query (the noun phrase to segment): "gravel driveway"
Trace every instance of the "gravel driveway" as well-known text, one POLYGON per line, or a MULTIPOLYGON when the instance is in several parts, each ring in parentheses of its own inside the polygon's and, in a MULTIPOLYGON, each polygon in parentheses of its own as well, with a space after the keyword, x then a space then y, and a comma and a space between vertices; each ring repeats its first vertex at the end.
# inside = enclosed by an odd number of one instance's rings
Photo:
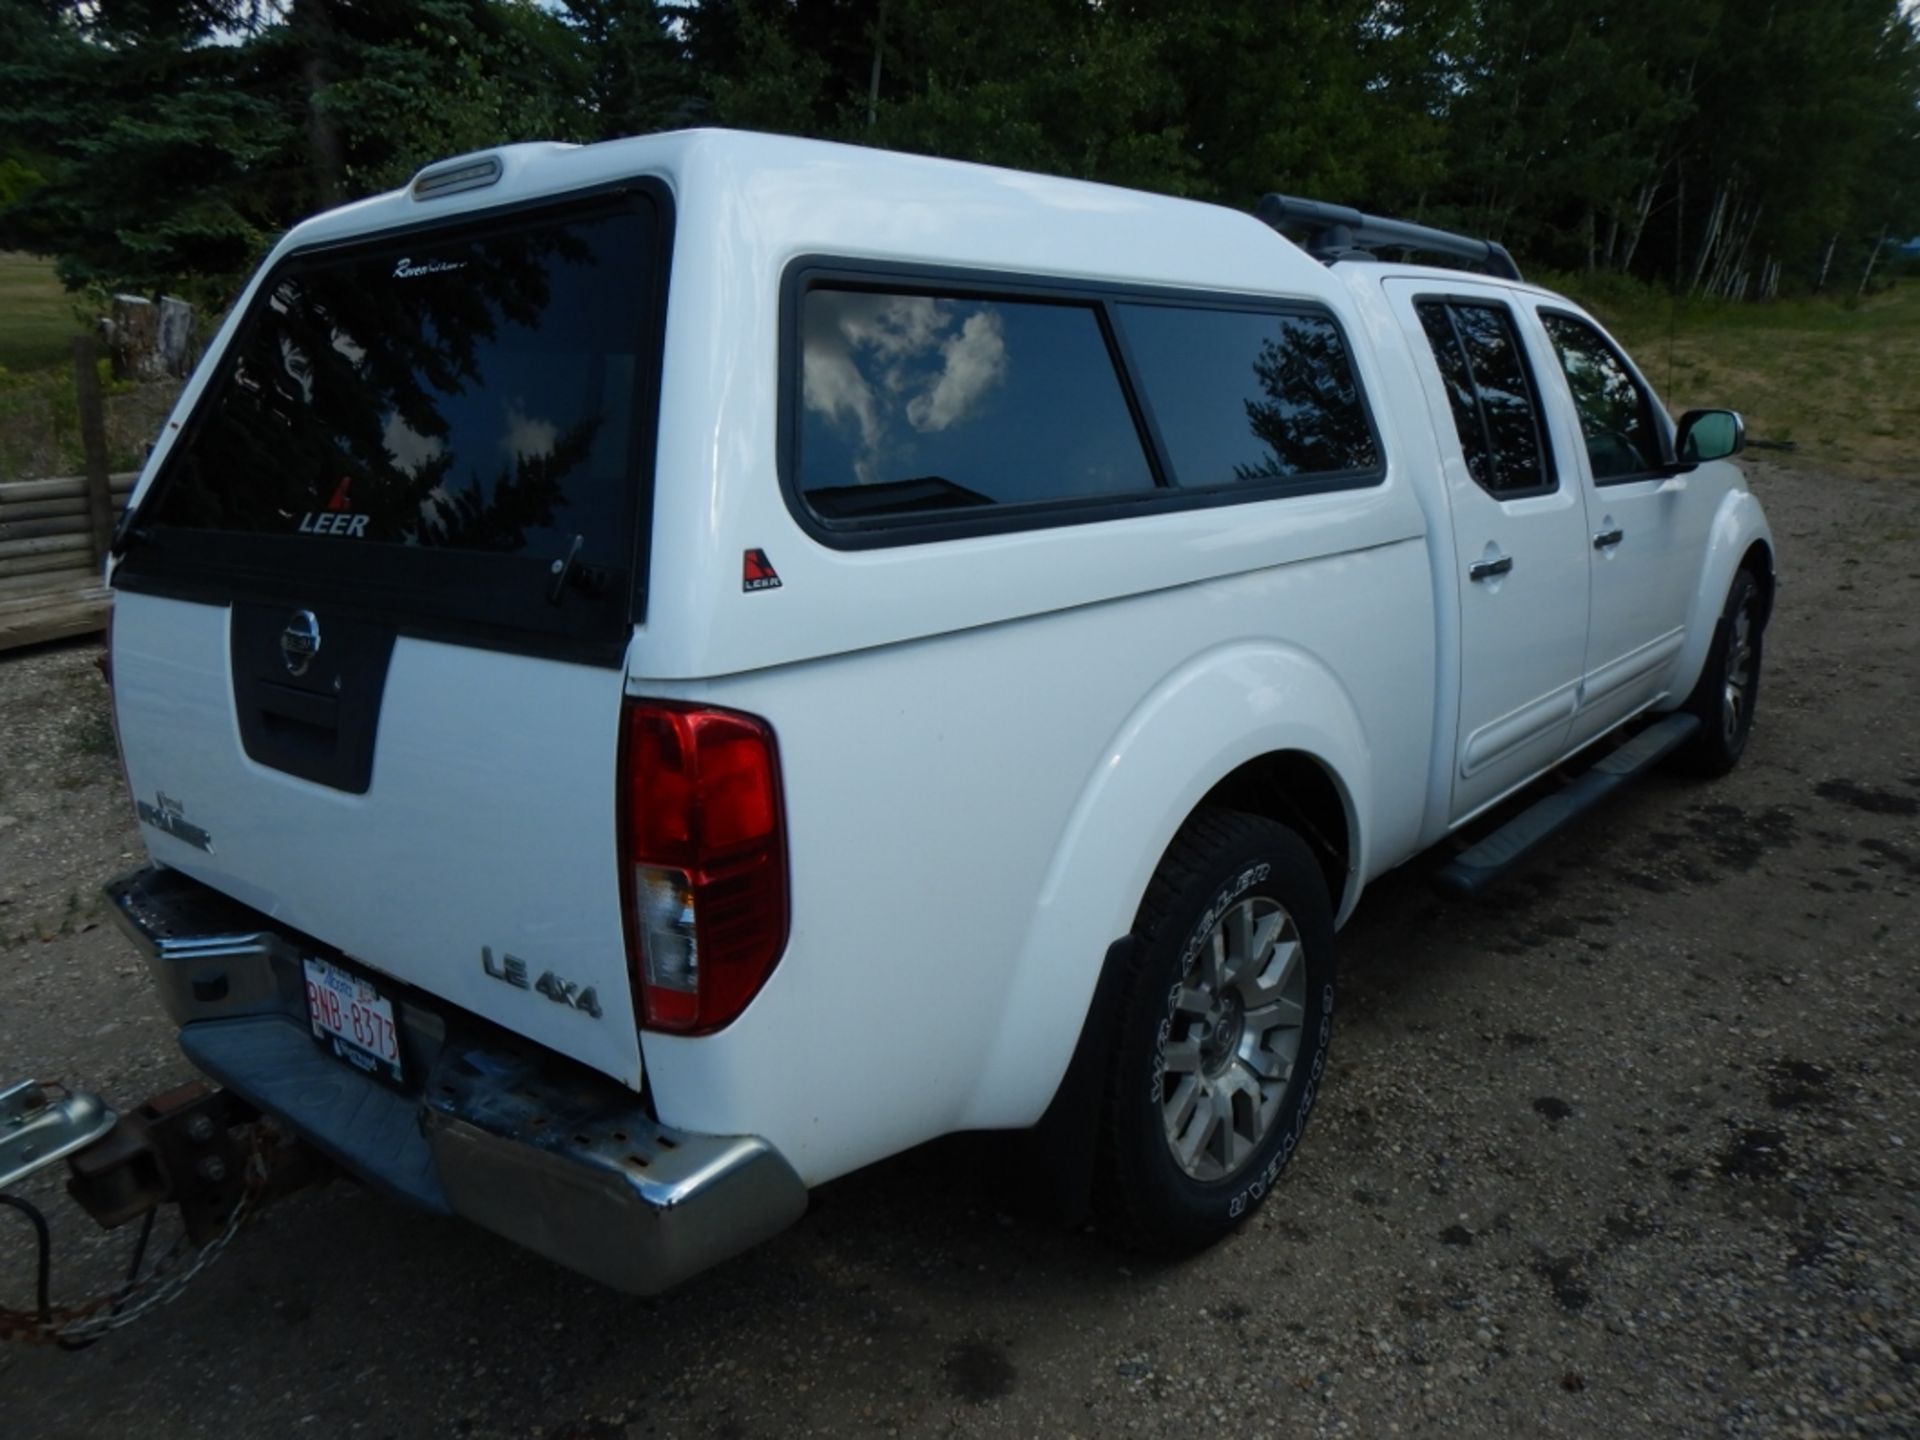
MULTIPOLYGON (((1022 1214, 978 1141, 938 1144, 824 1188, 800 1226, 766 1247, 654 1302, 622 1298, 466 1226, 411 1217, 341 1182, 272 1207, 181 1300, 86 1353, 0 1352, 0 1428, 8 1437, 339 1436, 1234 1435, 1920 1435, 1920 1045, 1920 485, 1753 467, 1778 532, 1784 581, 1752 749, 1736 774, 1714 785, 1655 776, 1561 839, 1485 902, 1441 902, 1424 883, 1433 855, 1376 884, 1347 931, 1331 1076, 1301 1155, 1255 1223, 1210 1253, 1178 1266, 1146 1264, 1022 1214)), ((89 646, 0 658, 0 1078, 63 1078, 130 1102, 187 1076, 130 948, 100 921, 98 883, 139 860, 89 646)), ((106 1279, 130 1237, 95 1233, 46 1180, 31 1191, 57 1211, 56 1288, 68 1294, 106 1279)), ((31 1280, 24 1231, 0 1230, 0 1288, 20 1304, 31 1280)))

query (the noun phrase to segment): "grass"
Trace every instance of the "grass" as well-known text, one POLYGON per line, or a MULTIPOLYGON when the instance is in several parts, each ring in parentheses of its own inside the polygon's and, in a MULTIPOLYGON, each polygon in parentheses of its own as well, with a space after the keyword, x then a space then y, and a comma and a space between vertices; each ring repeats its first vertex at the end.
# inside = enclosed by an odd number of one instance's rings
MULTIPOLYGON (((79 474, 85 466, 71 363, 65 360, 50 367, 21 372, 0 369, 0 482, 79 474)), ((139 468, 146 447, 170 409, 179 384, 170 380, 135 383, 111 380, 105 359, 99 361, 106 426, 109 470, 118 471, 139 468)))
POLYGON ((0 251, 0 370, 23 372, 48 368, 68 360, 72 338, 79 330, 72 297, 61 287, 50 262, 36 257, 0 251))
POLYGON ((1920 477, 1920 456, 1913 437, 1920 434, 1920 284, 1911 279, 1859 303, 1813 298, 1742 304, 1670 298, 1644 287, 1589 283, 1583 276, 1556 276, 1545 282, 1581 300, 1615 332, 1676 414, 1692 407, 1722 406, 1742 411, 1751 438, 1793 443, 1800 463, 1866 478, 1920 477))
MULTIPOLYGON (((0 481, 78 474, 84 465, 71 360, 71 338, 81 330, 72 297, 59 286, 51 262, 15 253, 0 253, 0 481)), ((112 381, 105 359, 100 362, 110 470, 136 469, 178 392, 179 382, 169 380, 134 383, 112 381)))

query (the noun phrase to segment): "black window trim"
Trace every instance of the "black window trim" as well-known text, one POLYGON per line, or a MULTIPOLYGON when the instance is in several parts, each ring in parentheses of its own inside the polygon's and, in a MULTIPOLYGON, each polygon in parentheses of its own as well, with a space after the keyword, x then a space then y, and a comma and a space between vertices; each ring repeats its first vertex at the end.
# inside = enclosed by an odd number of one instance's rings
POLYGON ((1505 300, 1462 292, 1422 292, 1412 297, 1417 313, 1421 304, 1436 303, 1445 307, 1450 330, 1459 349, 1475 392, 1475 407, 1490 456, 1497 453, 1469 351, 1460 336, 1452 311, 1457 304, 1505 310, 1516 347, 1524 383, 1528 388, 1546 481, 1541 485, 1502 492, 1475 481, 1486 495, 1500 503, 1533 499, 1559 492, 1560 478, 1544 393, 1534 370, 1531 355, 1515 306, 1505 300))
POLYGON ((835 550, 864 550, 1078 525, 1376 486, 1387 478, 1386 447, 1345 328, 1329 306, 1309 299, 1202 291, 1005 271, 807 254, 789 261, 781 278, 778 347, 777 470, 781 492, 793 519, 808 536, 835 550), (798 484, 801 303, 813 287, 1072 306, 1094 310, 1155 485, 1151 488, 1089 498, 999 504, 959 513, 826 519, 812 510, 798 484), (1178 486, 1167 448, 1150 408, 1115 307, 1125 302, 1258 313, 1310 315, 1331 324, 1348 356, 1356 394, 1380 463, 1367 469, 1184 489, 1178 486))
MULTIPOLYGON (((1586 469, 1596 488, 1670 479, 1676 474, 1672 428, 1665 406, 1637 367, 1594 318, 1547 302, 1535 306, 1548 341, 1564 371, 1559 349, 1544 322, 1548 316, 1574 322, 1589 330, 1621 366, 1641 394, 1658 438, 1663 459, 1662 466, 1603 478, 1594 474, 1590 457, 1586 469)), ((1575 404, 1574 420, 1578 426, 1583 453, 1586 446, 1585 432, 1575 404)), ((1571 401, 1571 384, 1563 374, 1562 379, 1567 385, 1571 401)))
POLYGON ((222 368, 201 393, 142 500, 120 523, 113 586, 130 592, 221 605, 237 600, 287 604, 391 623, 402 636, 616 668, 624 665, 634 625, 644 621, 647 605, 660 397, 676 220, 673 191, 660 176, 639 175, 301 245, 282 256, 251 292, 256 305, 290 270, 356 251, 373 253, 421 235, 457 239, 479 232, 630 210, 653 216, 655 263, 642 297, 628 463, 631 481, 622 522, 628 533, 627 577, 600 604, 574 593, 550 610, 536 585, 503 605, 502 565, 525 570, 529 581, 553 558, 433 549, 408 557, 415 573, 401 581, 388 574, 392 546, 334 546, 326 570, 307 563, 328 542, 293 536, 186 529, 143 529, 140 522, 232 381, 228 358, 245 339, 245 323, 222 353, 222 368), (468 602, 445 599, 449 588, 468 602), (526 615, 548 623, 527 626, 526 615))

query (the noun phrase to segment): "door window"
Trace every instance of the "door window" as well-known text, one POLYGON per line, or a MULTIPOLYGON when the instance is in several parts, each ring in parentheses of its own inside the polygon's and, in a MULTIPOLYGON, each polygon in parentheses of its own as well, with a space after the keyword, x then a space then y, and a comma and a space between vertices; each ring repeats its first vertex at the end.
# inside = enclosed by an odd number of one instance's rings
POLYGON ((1536 390, 1508 307, 1500 304, 1431 300, 1420 302, 1416 308, 1433 350, 1449 399, 1462 448, 1472 479, 1496 498, 1509 499, 1552 492, 1556 485, 1536 390))
POLYGON ((1665 463, 1664 444, 1652 399, 1597 329, 1571 316, 1543 311, 1541 319, 1558 352, 1578 412, 1595 481, 1600 483, 1644 476, 1662 469, 1665 463))

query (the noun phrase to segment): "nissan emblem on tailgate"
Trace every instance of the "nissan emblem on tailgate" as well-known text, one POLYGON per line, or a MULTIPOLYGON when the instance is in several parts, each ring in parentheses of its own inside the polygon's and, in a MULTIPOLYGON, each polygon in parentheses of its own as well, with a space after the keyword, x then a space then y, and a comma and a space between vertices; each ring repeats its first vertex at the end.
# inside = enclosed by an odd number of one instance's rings
POLYGON ((309 609, 295 612, 280 636, 280 649, 288 672, 295 677, 303 676, 321 647, 321 636, 317 618, 309 609))

